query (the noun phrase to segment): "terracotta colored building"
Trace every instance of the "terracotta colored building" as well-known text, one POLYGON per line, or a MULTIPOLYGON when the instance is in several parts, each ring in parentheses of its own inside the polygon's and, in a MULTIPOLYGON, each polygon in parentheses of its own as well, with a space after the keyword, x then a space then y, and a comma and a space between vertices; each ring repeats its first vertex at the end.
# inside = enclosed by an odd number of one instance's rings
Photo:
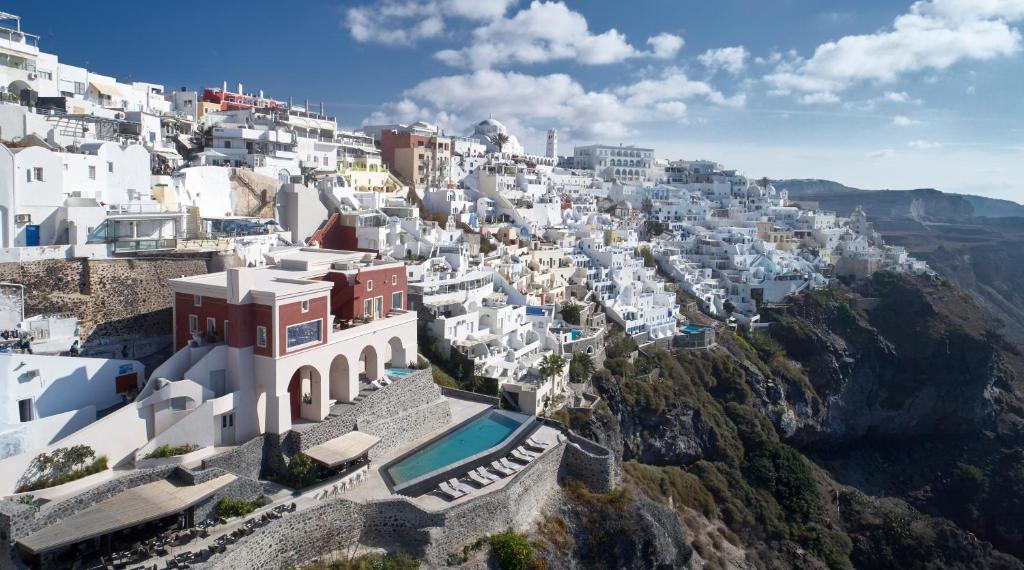
POLYGON ((452 142, 450 138, 440 135, 430 126, 423 123, 417 123, 403 129, 382 129, 380 140, 381 156, 385 164, 402 178, 410 182, 418 189, 431 186, 438 187, 449 183, 452 152, 452 142))
POLYGON ((365 383, 382 377, 386 366, 404 368, 416 359, 416 315, 407 311, 407 280, 403 263, 383 262, 366 253, 312 248, 297 248, 269 254, 269 267, 231 269, 226 272, 169 280, 174 296, 174 347, 197 352, 213 346, 207 353, 189 359, 191 366, 184 376, 209 388, 215 394, 236 393, 229 423, 239 431, 234 437, 286 432, 296 420, 321 421, 334 403, 352 401, 365 383))

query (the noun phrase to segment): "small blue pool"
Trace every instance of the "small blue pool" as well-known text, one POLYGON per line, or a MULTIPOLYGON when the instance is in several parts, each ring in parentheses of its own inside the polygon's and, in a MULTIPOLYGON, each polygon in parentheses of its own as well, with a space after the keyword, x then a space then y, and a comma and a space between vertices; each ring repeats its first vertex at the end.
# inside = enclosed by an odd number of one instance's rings
POLYGON ((406 377, 416 371, 414 369, 406 368, 386 368, 385 372, 389 377, 398 378, 402 378, 406 377))
POLYGON ((704 331, 704 327, 689 324, 684 326, 683 332, 687 334, 693 334, 700 333, 704 331))
POLYGON ((582 337, 582 331, 576 330, 572 330, 571 332, 571 336, 572 340, 577 340, 582 337))
POLYGON ((396 487, 469 458, 499 445, 532 418, 526 415, 508 411, 492 409, 483 415, 464 424, 386 468, 387 473, 396 487))

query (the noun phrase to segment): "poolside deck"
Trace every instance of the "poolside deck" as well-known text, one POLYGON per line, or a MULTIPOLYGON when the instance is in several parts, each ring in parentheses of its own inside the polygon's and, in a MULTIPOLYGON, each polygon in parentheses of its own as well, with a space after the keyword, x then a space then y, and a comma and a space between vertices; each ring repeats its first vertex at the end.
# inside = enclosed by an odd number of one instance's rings
POLYGON ((452 415, 452 421, 447 425, 431 432, 418 439, 408 442, 383 456, 374 459, 366 481, 362 483, 351 491, 345 494, 345 498, 358 502, 365 502, 371 500, 391 498, 394 494, 389 489, 379 472, 380 467, 446 431, 458 424, 482 412, 491 406, 482 403, 447 397, 452 415))
MULTIPOLYGON (((473 483, 468 483, 469 486, 473 487, 474 491, 462 497, 453 500, 440 494, 435 491, 412 499, 418 505, 428 511, 440 511, 455 505, 465 503, 500 489, 507 485, 515 475, 501 479, 483 488, 479 488, 473 483)), ((557 438, 559 433, 556 429, 548 426, 543 426, 532 434, 535 440, 551 444, 549 449, 542 453, 549 453, 559 443, 557 438)))

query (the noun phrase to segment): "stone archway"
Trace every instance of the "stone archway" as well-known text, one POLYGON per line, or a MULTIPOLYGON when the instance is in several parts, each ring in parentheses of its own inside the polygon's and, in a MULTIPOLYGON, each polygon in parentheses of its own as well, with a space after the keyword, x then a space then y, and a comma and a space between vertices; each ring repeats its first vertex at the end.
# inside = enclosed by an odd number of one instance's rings
POLYGON ((329 373, 329 397, 334 400, 342 402, 352 402, 358 394, 358 379, 353 373, 347 357, 342 354, 338 354, 331 363, 329 373))
POLYGON ((320 390, 321 376, 314 366, 304 365, 299 368, 292 376, 288 386, 289 400, 289 406, 293 423, 298 419, 303 417, 304 408, 308 410, 305 419, 320 419, 313 416, 311 409, 316 403, 320 390), (304 402, 304 396, 310 396, 311 402, 304 402))
POLYGON ((402 340, 396 336, 391 338, 388 342, 388 346, 390 353, 390 359, 387 364, 388 367, 395 368, 407 368, 410 363, 402 340))
POLYGON ((368 381, 378 380, 381 376, 382 372, 377 351, 372 345, 368 345, 360 352, 358 368, 360 377, 364 377, 368 381))

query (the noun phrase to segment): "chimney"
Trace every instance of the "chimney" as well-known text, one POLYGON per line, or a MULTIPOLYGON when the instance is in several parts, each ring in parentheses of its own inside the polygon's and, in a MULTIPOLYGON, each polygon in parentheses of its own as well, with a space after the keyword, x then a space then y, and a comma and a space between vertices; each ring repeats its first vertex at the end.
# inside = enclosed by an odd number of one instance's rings
POLYGON ((304 109, 307 114, 309 111, 309 103, 308 99, 305 99, 304 105, 304 109))
POLYGON ((226 92, 227 90, 227 83, 225 79, 222 84, 222 92, 226 92))
POLYGON ((324 102, 321 101, 320 104, 320 109, 319 113, 321 117, 325 117, 325 109, 324 102))
POLYGON ((264 92, 261 88, 259 91, 259 98, 264 98, 264 92))
POLYGON ((240 94, 244 94, 243 89, 243 85, 240 81, 237 85, 237 93, 240 94))
POLYGON ((246 304, 253 282, 253 269, 249 268, 231 268, 226 271, 227 281, 227 303, 237 305, 246 304))

